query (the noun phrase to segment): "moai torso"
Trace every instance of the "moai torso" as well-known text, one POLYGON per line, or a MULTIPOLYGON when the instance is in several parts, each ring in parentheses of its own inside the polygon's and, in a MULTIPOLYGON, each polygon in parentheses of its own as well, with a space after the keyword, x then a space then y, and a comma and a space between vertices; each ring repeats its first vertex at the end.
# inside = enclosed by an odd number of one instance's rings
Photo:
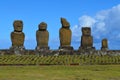
POLYGON ((71 44, 71 30, 70 29, 62 28, 61 28, 59 32, 60 32, 60 45, 63 46, 70 46, 71 44))
POLYGON ((71 50, 74 48, 72 47, 71 46, 71 39, 72 33, 69 27, 70 27, 69 21, 68 23, 67 20, 65 18, 61 18, 61 21, 62 27, 59 31, 60 45, 60 49, 63 48, 71 50))
POLYGON ((19 47, 24 46, 24 40, 25 36, 23 32, 22 33, 23 27, 23 22, 19 20, 15 20, 17 21, 14 21, 13 26, 14 26, 14 30, 11 34, 11 39, 13 48, 14 47, 19 47))
POLYGON ((91 29, 88 27, 83 27, 82 30, 81 43, 81 48, 84 48, 82 49, 86 48, 85 49, 90 48, 94 47, 93 46, 93 37, 91 35, 91 29))
POLYGON ((92 47, 93 43, 93 37, 91 36, 82 36, 81 39, 82 39, 81 44, 82 47, 92 47))
POLYGON ((102 41, 102 45, 101 50, 108 50, 108 43, 107 39, 103 39, 102 41))
POLYGON ((25 36, 23 32, 19 33, 21 32, 12 32, 11 34, 12 46, 23 46, 24 44, 24 38, 25 36))
POLYGON ((48 45, 49 37, 49 32, 47 30, 47 24, 43 22, 39 24, 39 30, 36 31, 36 35, 37 47, 42 47, 40 48, 46 47, 47 49, 48 45))

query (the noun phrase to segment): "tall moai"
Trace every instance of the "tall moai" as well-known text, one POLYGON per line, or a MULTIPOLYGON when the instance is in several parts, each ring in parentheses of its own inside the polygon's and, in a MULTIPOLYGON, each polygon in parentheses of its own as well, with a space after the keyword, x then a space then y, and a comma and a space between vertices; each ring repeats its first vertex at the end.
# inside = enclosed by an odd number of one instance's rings
POLYGON ((91 50, 95 49, 93 46, 93 37, 91 35, 91 28, 89 27, 82 27, 82 31, 81 42, 81 47, 80 45, 79 50, 91 50))
POLYGON ((72 33, 70 29, 70 25, 68 21, 64 18, 61 18, 61 22, 62 26, 59 31, 59 33, 60 45, 59 49, 72 50, 73 50, 73 47, 71 45, 71 39, 72 33))
POLYGON ((10 49, 12 51, 16 54, 23 54, 24 50, 25 50, 24 45, 25 34, 22 32, 23 28, 23 22, 20 20, 15 20, 13 23, 14 30, 15 31, 11 32, 11 39, 12 45, 10 49))
POLYGON ((36 50, 39 50, 37 51, 42 50, 49 50, 48 42, 49 40, 49 32, 47 30, 47 24, 45 22, 41 22, 38 26, 38 30, 36 32, 36 37, 37 45, 36 50))
POLYGON ((108 40, 107 39, 103 39, 101 45, 102 45, 101 50, 108 50, 108 40))

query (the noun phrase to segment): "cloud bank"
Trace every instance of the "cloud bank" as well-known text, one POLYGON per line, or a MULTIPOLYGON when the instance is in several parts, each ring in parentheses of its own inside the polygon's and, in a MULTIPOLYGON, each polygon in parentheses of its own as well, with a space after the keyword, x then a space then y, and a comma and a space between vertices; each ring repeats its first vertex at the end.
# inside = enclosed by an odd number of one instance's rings
POLYGON ((81 33, 81 27, 91 27, 92 33, 93 38, 94 36, 94 46, 98 49, 100 49, 101 45, 101 41, 103 38, 107 38, 108 40, 109 48, 112 49, 120 49, 120 4, 116 6, 115 6, 110 9, 99 11, 98 14, 97 12, 95 16, 84 15, 79 18, 79 24, 74 26, 73 28, 72 26, 73 38, 73 43, 74 41, 73 46, 74 44, 76 48, 77 47, 81 45, 80 44, 76 44, 76 43, 80 43, 81 33))

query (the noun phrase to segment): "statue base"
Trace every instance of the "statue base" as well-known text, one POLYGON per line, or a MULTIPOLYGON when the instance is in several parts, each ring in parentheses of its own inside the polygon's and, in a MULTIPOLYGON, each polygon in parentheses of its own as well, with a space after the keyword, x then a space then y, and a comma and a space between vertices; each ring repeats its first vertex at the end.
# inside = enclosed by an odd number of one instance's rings
POLYGON ((102 46, 101 50, 103 51, 107 51, 109 49, 107 48, 103 48, 102 46))
POLYGON ((59 49, 68 50, 73 50, 73 47, 71 46, 60 46, 59 49))
POLYGON ((94 51, 95 49, 95 47, 79 47, 79 51, 94 51))
POLYGON ((24 54, 25 50, 25 47, 23 46, 13 46, 11 47, 10 48, 10 53, 13 54, 20 55, 24 54))
POLYGON ((71 46, 60 46, 59 49, 59 55, 72 55, 73 53, 73 47, 71 46))
POLYGON ((40 51, 48 50, 51 49, 47 46, 42 47, 38 46, 37 46, 35 50, 40 51))
POLYGON ((45 46, 43 47, 37 46, 35 50, 35 54, 37 55, 44 56, 49 54, 50 52, 49 48, 50 49, 48 46, 45 46))

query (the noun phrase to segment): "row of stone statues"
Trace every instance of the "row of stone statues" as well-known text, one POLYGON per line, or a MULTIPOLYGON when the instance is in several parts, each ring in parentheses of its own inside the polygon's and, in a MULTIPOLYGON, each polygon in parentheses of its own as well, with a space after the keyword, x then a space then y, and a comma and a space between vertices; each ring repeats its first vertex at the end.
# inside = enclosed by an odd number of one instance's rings
MULTIPOLYGON (((22 32, 23 28, 23 22, 20 20, 16 20, 16 22, 15 20, 13 24, 14 28, 14 30, 15 31, 11 32, 11 36, 12 46, 10 49, 12 51, 18 51, 18 50, 20 51, 18 52, 23 51, 25 50, 24 45, 25 34, 22 32)), ((73 47, 71 45, 71 39, 72 33, 70 29, 70 25, 68 21, 64 18, 61 18, 61 22, 62 26, 59 31, 60 46, 59 49, 72 50, 73 50, 73 47)), ((48 42, 49 40, 49 32, 47 30, 47 24, 45 22, 41 22, 38 26, 38 30, 36 32, 36 37, 37 45, 36 50, 49 50, 48 42)), ((95 47, 93 47, 93 37, 91 35, 91 28, 89 27, 83 27, 82 30, 81 43, 81 47, 80 45, 79 50, 95 50, 95 47)), ((108 46, 107 39, 103 39, 102 41, 102 45, 101 49, 103 50, 107 50, 108 48, 108 46)))

